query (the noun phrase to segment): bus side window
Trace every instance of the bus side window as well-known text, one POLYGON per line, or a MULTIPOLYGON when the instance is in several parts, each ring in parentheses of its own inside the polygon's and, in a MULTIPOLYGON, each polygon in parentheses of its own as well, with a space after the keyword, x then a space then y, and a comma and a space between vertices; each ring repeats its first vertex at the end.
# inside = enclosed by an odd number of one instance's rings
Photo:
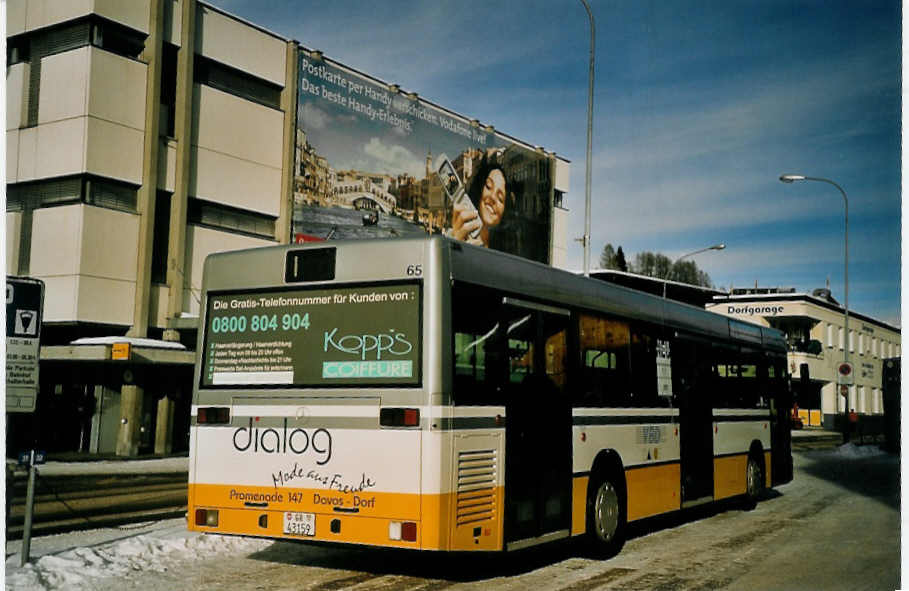
POLYGON ((630 331, 627 322, 585 315, 579 317, 579 347, 581 355, 581 375, 577 406, 600 407, 619 407, 628 405, 630 331))
POLYGON ((453 375, 453 396, 456 405, 504 405, 503 387, 510 366, 513 362, 500 321, 501 295, 489 290, 467 285, 458 285, 454 290, 452 319, 454 336, 453 341, 454 370, 453 375))

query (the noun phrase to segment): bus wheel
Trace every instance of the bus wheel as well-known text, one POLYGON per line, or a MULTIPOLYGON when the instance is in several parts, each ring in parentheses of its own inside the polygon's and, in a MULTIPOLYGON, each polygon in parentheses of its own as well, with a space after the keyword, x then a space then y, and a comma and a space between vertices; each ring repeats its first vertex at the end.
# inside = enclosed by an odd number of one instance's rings
POLYGON ((764 482, 763 469, 758 459, 753 455, 749 455, 746 467, 746 509, 754 509, 764 490, 764 482))
POLYGON ((624 497, 622 490, 617 484, 617 480, 611 475, 597 477, 588 491, 587 524, 588 536, 592 553, 601 558, 608 558, 618 554, 624 543, 626 519, 624 497))

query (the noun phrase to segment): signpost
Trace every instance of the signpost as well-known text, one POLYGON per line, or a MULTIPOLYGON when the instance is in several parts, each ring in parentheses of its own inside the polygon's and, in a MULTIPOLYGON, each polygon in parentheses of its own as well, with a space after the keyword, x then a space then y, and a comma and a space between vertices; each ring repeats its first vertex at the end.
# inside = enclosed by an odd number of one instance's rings
POLYGON ((6 412, 30 413, 35 411, 38 389, 39 343, 43 312, 44 283, 39 280, 7 276, 6 294, 6 412))
MULTIPOLYGON (((43 313, 44 285, 42 281, 28 278, 7 277, 6 288, 6 412, 34 413, 38 394, 39 378, 39 348, 43 313)), ((35 465, 45 462, 46 452, 31 450, 19 454, 19 463, 28 465, 29 472, 20 566, 24 566, 29 560, 36 471, 35 465)))
POLYGON ((840 385, 853 385, 854 381, 854 369, 851 363, 847 362, 841 362, 837 368, 837 383, 840 385))
POLYGON ((28 465, 29 471, 26 504, 23 528, 22 549, 20 559, 20 568, 26 565, 30 558, 30 550, 31 534, 34 506, 35 480, 37 473, 36 465, 46 462, 46 452, 33 450, 26 452, 20 452, 19 457, 19 463, 28 465))

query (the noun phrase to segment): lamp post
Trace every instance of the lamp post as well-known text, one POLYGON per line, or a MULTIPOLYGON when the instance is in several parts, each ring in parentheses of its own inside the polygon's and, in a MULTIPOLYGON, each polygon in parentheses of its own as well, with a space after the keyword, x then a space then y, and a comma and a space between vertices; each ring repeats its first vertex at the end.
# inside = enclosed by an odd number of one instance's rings
POLYGON ((584 7, 589 18, 590 30, 590 47, 588 89, 587 124, 586 164, 585 177, 585 231, 582 239, 584 250, 584 275, 589 277, 590 267, 591 182, 592 139, 593 123, 594 59, 595 55, 595 23, 593 15, 587 0, 580 0, 584 7))
MULTIPOLYGON (((691 252, 690 252, 679 257, 673 261, 668 272, 671 274, 676 264, 684 259, 700 253, 712 250, 722 250, 726 248, 725 242, 714 245, 691 252)), ((668 277, 664 279, 663 290, 663 299, 666 299, 667 291, 667 282, 670 278, 668 277)))
MULTIPOLYGON (((844 298, 845 302, 844 309, 844 363, 849 364, 849 330, 848 326, 849 318, 848 291, 848 200, 847 195, 843 188, 834 181, 824 178, 792 174, 784 174, 779 177, 780 181, 789 184, 798 181, 815 181, 827 183, 837 188, 842 195, 844 202, 844 298)), ((845 397, 844 420, 844 442, 849 440, 849 423, 848 418, 849 408, 848 385, 845 397)))

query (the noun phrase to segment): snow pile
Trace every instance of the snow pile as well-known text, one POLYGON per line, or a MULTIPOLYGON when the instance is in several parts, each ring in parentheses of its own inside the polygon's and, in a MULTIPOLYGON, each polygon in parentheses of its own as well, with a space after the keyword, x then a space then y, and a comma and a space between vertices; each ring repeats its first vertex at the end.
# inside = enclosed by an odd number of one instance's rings
POLYGON ((836 456, 844 458, 855 459, 866 458, 886 455, 885 451, 881 450, 879 446, 873 445, 866 445, 858 446, 851 442, 841 445, 831 453, 836 456))
POLYGON ((7 562, 6 588, 12 590, 26 590, 91 589, 102 579, 123 577, 134 571, 146 571, 163 572, 178 565, 182 561, 217 555, 232 555, 252 553, 263 549, 273 542, 269 540, 215 535, 200 535, 183 530, 179 536, 163 538, 150 534, 140 534, 127 539, 89 547, 77 547, 55 554, 45 555, 19 569, 19 554, 10 557, 7 562))

